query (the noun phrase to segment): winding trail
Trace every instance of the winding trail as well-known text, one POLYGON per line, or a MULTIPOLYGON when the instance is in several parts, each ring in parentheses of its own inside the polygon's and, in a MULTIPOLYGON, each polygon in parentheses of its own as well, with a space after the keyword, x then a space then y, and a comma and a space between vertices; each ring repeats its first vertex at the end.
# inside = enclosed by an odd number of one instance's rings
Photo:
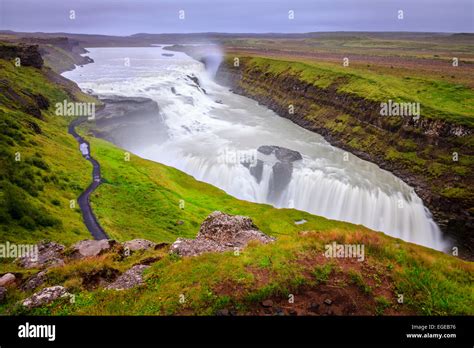
POLYGON ((90 205, 90 195, 101 183, 100 164, 95 159, 90 156, 90 144, 85 139, 78 135, 75 129, 75 127, 88 119, 84 117, 72 121, 69 125, 68 132, 76 139, 79 144, 81 153, 85 159, 92 163, 93 167, 92 176, 93 181, 84 192, 82 192, 78 199, 78 203, 82 212, 84 223, 95 240, 108 239, 109 238, 100 225, 95 216, 90 205))

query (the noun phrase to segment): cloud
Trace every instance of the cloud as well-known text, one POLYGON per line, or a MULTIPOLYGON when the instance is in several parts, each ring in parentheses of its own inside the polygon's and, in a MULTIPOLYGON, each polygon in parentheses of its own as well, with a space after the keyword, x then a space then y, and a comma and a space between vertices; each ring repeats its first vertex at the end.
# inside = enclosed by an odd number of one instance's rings
POLYGON ((6 30, 24 31, 65 32, 127 35, 141 32, 154 33, 216 32, 298 32, 321 31, 411 31, 444 32, 474 32, 474 6, 472 0, 399 0, 397 2, 386 0, 227 0, 100 0, 0 0, 0 28, 6 30), (399 9, 404 10, 404 20, 399 20, 396 14, 399 9), (185 10, 185 20, 179 20, 178 10, 185 10), (296 16, 292 21, 288 19, 288 10, 293 10, 296 16), (71 20, 69 16, 71 10, 75 10, 76 20, 71 20))

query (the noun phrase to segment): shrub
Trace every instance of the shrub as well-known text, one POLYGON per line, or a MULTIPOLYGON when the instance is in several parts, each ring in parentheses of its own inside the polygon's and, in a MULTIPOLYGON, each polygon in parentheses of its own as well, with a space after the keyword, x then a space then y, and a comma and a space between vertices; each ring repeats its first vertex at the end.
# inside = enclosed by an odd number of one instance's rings
POLYGON ((60 206, 61 204, 59 200, 57 199, 53 199, 51 202, 52 204, 56 206, 60 206))
POLYGON ((24 215, 20 220, 19 225, 29 230, 34 230, 36 226, 35 222, 30 216, 24 215))

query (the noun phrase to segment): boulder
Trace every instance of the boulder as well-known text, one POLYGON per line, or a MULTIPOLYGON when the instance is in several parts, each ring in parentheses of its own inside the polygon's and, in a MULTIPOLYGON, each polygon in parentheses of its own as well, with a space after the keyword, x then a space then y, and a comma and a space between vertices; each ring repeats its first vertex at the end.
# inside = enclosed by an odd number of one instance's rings
POLYGON ((16 278, 14 274, 10 273, 8 273, 0 277, 0 287, 3 287, 14 283, 16 278))
POLYGON ((73 245, 72 250, 73 248, 72 255, 75 258, 82 258, 98 256, 112 249, 116 243, 114 240, 104 239, 102 240, 84 240, 77 243, 73 245))
POLYGON ((33 290, 35 289, 44 283, 46 279, 46 271, 42 271, 38 273, 29 278, 22 286, 22 290, 27 291, 33 290))
POLYGON ((123 290, 132 288, 143 284, 143 279, 142 275, 144 270, 150 267, 146 265, 136 265, 131 268, 124 273, 120 276, 112 283, 106 287, 106 289, 113 290, 123 290))
POLYGON ((30 297, 26 299, 22 302, 22 305, 28 308, 33 308, 41 306, 52 302, 57 299, 61 297, 72 296, 66 290, 63 286, 54 286, 43 289, 39 292, 34 294, 30 297))
POLYGON ((234 216, 217 211, 215 211, 208 216, 202 224, 196 239, 191 239, 179 238, 171 245, 170 252, 183 256, 195 256, 207 252, 220 252, 243 248, 252 240, 259 241, 263 243, 273 242, 275 239, 266 235, 257 228, 249 217, 239 216, 234 216))
POLYGON ((125 249, 130 251, 147 250, 156 247, 156 243, 143 239, 135 239, 133 240, 127 241, 123 243, 124 250, 125 249))
POLYGON ((2 303, 6 298, 7 293, 7 289, 3 287, 0 287, 0 303, 2 303))
POLYGON ((37 252, 30 255, 18 258, 17 261, 20 266, 26 268, 43 268, 62 265, 64 264, 64 259, 63 252, 65 248, 63 245, 53 242, 42 242, 37 245, 37 252))

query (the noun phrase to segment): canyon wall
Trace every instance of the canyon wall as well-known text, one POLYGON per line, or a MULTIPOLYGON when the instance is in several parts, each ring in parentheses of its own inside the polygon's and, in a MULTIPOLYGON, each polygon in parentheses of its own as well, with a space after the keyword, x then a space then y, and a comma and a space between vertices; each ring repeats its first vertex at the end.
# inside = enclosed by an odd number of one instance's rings
POLYGON ((338 92, 338 87, 346 82, 344 77, 336 79, 328 87, 322 88, 304 81, 294 74, 286 73, 275 74, 269 69, 252 63, 250 59, 240 59, 240 67, 235 67, 228 58, 219 68, 216 77, 217 82, 230 87, 234 92, 251 98, 304 128, 321 134, 333 145, 353 153, 359 157, 377 164, 382 168, 392 172, 413 187, 433 214, 435 219, 445 233, 456 235, 457 246, 465 256, 474 254, 472 231, 474 227, 472 189, 473 177, 471 171, 457 173, 449 170, 449 156, 454 156, 454 150, 462 148, 461 156, 465 154, 472 156, 472 130, 469 126, 447 122, 439 118, 386 116, 380 116, 380 103, 385 101, 368 100, 356 94, 338 92), (436 174, 432 168, 441 167, 448 170, 436 174), (443 157, 446 161, 441 164, 439 159, 443 157))

